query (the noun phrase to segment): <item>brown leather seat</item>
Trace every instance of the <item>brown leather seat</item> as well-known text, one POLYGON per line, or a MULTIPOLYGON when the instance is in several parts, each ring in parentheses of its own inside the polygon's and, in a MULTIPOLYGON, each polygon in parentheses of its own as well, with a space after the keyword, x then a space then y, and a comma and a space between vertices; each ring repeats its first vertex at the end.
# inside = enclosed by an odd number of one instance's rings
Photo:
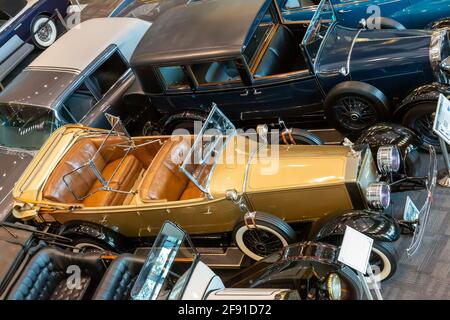
MULTIPOLYGON (((141 162, 133 155, 127 155, 121 165, 122 158, 108 164, 102 172, 102 175, 107 182, 110 179, 116 169, 117 169, 109 185, 110 188, 114 190, 126 191, 130 191, 143 169, 141 162)), ((126 193, 101 190, 102 186, 101 182, 97 180, 90 190, 91 196, 87 197, 83 202, 86 207, 107 206, 113 206, 123 204, 127 195, 126 193)))
MULTIPOLYGON (((180 198, 180 200, 185 200, 202 198, 206 196, 205 195, 202 190, 199 189, 194 183, 195 182, 190 181, 187 186, 180 198)), ((203 184, 208 177, 211 167, 209 166, 205 167, 201 166, 198 166, 194 172, 193 176, 196 177, 199 182, 203 184)))
MULTIPOLYGON (((71 148, 61 160, 49 178, 43 190, 43 199, 60 203, 76 203, 81 202, 76 198, 82 198, 88 193, 97 178, 87 164, 89 160, 96 154, 97 150, 96 146, 89 139, 82 139, 74 144, 71 148)), ((105 166, 105 161, 101 155, 97 154, 95 161, 96 167, 101 171, 105 166)))
POLYGON ((184 173, 179 170, 179 168, 190 149, 190 141, 182 137, 179 137, 175 140, 168 140, 160 150, 149 167, 141 185, 139 193, 142 200, 144 201, 161 200, 174 201, 179 200, 187 186, 189 181, 188 177, 184 173))
MULTIPOLYGON (((102 185, 87 164, 90 159, 95 155, 98 149, 93 142, 88 139, 82 139, 75 144, 61 160, 49 178, 43 190, 43 196, 45 200, 63 203, 78 203, 83 202, 84 205, 89 207, 121 205, 128 194, 119 192, 100 190, 102 185), (82 201, 82 199, 91 193, 94 193, 82 201)), ((94 161, 98 170, 101 171, 103 177, 108 181, 111 177, 115 170, 116 171, 112 180, 109 186, 113 189, 123 191, 130 191, 136 180, 143 169, 142 163, 133 155, 128 155, 119 167, 122 158, 116 160, 106 165, 105 160, 101 154, 97 153, 94 161)))

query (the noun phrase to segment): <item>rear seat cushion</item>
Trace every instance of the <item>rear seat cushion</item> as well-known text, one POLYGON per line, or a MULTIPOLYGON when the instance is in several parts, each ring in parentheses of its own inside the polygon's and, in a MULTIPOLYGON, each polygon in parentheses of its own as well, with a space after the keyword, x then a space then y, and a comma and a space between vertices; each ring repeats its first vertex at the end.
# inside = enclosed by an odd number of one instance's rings
MULTIPOLYGON (((102 172, 103 178, 107 181, 110 179, 116 169, 117 169, 109 185, 113 190, 130 191, 139 175, 143 169, 142 163, 133 155, 128 155, 123 159, 123 163, 121 163, 122 159, 118 159, 108 164, 102 172)), ((119 192, 100 190, 102 187, 101 181, 97 180, 96 181, 90 190, 91 195, 84 200, 83 204, 88 207, 109 206, 122 205, 128 194, 119 192)))
MULTIPOLYGON (((97 178, 87 164, 89 160, 93 158, 97 151, 96 147, 89 139, 82 139, 74 144, 64 157, 61 160, 49 178, 43 190, 43 196, 44 200, 52 201, 62 203, 76 203, 81 201, 77 200, 86 196, 97 178)), ((99 170, 103 170, 105 166, 105 161, 99 153, 94 160, 96 165, 99 170)))
POLYGON ((181 137, 177 140, 171 140, 166 142, 154 159, 147 171, 140 188, 140 196, 143 201, 161 200, 174 201, 179 200, 188 183, 189 180, 184 173, 179 170, 179 168, 190 149, 190 143, 181 137))

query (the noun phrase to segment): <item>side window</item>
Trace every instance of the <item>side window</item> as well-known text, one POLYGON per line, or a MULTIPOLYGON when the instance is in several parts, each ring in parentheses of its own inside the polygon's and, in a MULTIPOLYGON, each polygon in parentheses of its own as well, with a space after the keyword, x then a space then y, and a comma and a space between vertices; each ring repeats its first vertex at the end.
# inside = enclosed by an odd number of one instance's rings
MULTIPOLYGON (((309 7, 317 6, 320 2, 319 0, 287 0, 285 4, 285 9, 289 10, 292 9, 306 8, 309 7)), ((351 1, 350 0, 346 0, 349 1, 351 1)))
POLYGON ((226 83, 237 82, 241 81, 240 76, 234 60, 229 61, 213 62, 192 65, 191 69, 199 85, 205 85, 226 83))
POLYGON ((119 53, 116 51, 97 69, 94 71, 90 77, 91 79, 98 88, 99 91, 102 96, 106 94, 109 89, 125 74, 128 69, 128 67, 119 53))
POLYGON ((166 88, 170 89, 185 88, 189 88, 190 86, 189 80, 182 67, 180 66, 169 66, 165 67, 160 67, 159 70, 165 84, 166 88))
POLYGON ((83 83, 65 100, 61 109, 61 114, 67 121, 71 123, 75 122, 79 122, 91 111, 93 107, 97 104, 98 100, 93 93, 93 92, 88 88, 94 84, 91 84, 88 79, 87 81, 83 83))

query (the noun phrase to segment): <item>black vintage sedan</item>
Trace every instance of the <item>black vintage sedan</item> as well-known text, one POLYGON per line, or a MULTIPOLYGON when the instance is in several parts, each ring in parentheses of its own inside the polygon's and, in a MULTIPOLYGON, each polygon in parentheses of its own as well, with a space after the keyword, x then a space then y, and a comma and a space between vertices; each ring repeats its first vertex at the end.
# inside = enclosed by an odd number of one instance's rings
POLYGON ((190 128, 192 121, 204 119, 211 102, 216 102, 233 122, 244 124, 276 121, 280 118, 290 123, 327 118, 337 129, 347 132, 358 132, 382 120, 395 120, 418 132, 426 144, 438 145, 430 127, 439 92, 448 92, 448 70, 450 49, 447 30, 441 29, 428 31, 387 29, 380 30, 352 29, 341 26, 335 18, 333 7, 327 0, 323 0, 311 21, 284 21, 275 0, 224 0, 220 1, 196 1, 174 7, 161 14, 140 42, 132 58, 132 65, 140 81, 141 87, 127 93, 132 96, 141 94, 150 97, 152 106, 158 111, 160 118, 155 127, 167 132, 180 127, 190 128))

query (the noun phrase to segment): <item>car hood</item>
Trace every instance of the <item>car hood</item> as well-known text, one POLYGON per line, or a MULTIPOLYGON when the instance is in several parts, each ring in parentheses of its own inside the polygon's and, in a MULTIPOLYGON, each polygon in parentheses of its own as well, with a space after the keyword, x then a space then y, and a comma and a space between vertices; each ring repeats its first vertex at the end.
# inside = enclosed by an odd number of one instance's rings
POLYGON ((419 85, 435 81, 430 60, 430 45, 433 31, 419 30, 392 30, 388 29, 376 30, 351 29, 336 25, 328 34, 321 48, 320 55, 315 66, 315 70, 325 92, 329 92, 338 83, 344 81, 361 81, 372 84, 389 96, 394 96, 399 93, 405 94, 419 85))
POLYGON ((210 186, 210 192, 215 199, 224 196, 227 190, 234 190, 247 193, 289 189, 343 185, 348 180, 353 180, 357 179, 358 162, 361 155, 352 153, 349 148, 341 146, 312 146, 294 145, 290 146, 282 145, 272 148, 268 145, 257 150, 257 152, 250 152, 235 148, 235 157, 233 161, 217 165, 212 175, 210 186))
POLYGON ((430 44, 432 32, 421 30, 363 30, 355 36, 353 47, 348 56, 350 77, 354 80, 363 81, 368 81, 382 77, 387 78, 393 75, 416 73, 432 73, 430 59, 430 44))
POLYGON ((29 163, 30 163, 34 156, 34 152, 22 150, 6 148, 0 146, 0 221, 3 221, 9 214, 12 208, 13 203, 12 194, 12 190, 15 184, 29 163))

